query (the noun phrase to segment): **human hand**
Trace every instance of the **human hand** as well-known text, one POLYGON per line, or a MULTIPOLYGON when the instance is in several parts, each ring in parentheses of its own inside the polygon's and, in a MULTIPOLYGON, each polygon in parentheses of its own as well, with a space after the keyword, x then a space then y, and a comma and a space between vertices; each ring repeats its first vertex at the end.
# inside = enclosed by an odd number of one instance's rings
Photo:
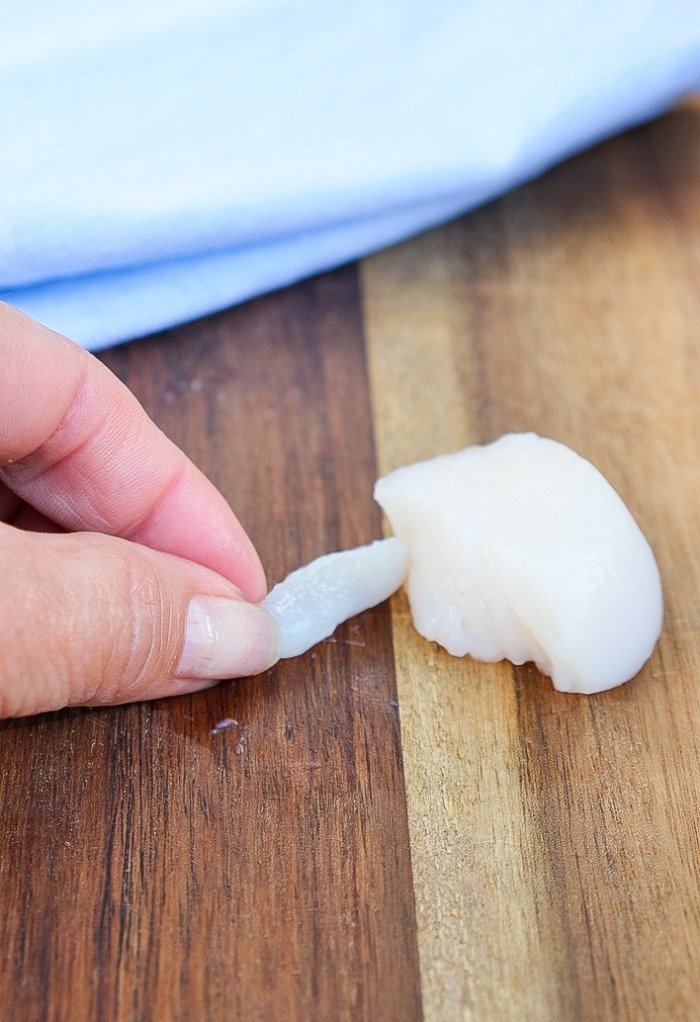
POLYGON ((224 678, 261 673, 277 660, 278 637, 273 619, 253 604, 266 594, 263 569, 250 540, 219 492, 149 419, 130 391, 94 357, 21 313, 0 303, 0 562, 4 567, 0 591, 0 716, 20 716, 70 705, 114 704, 196 691, 224 678))

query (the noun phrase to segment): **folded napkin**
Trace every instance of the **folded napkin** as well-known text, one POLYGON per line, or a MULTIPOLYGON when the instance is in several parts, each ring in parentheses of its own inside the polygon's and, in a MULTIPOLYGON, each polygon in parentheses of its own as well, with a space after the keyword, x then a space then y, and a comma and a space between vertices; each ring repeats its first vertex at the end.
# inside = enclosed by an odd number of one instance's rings
POLYGON ((0 43, 0 123, 5 141, 0 166, 0 297, 93 349, 185 321, 350 260, 453 217, 619 129, 655 115, 700 85, 700 4, 695 0, 445 0, 437 4, 406 0, 107 0, 11 0, 4 5, 0 43))

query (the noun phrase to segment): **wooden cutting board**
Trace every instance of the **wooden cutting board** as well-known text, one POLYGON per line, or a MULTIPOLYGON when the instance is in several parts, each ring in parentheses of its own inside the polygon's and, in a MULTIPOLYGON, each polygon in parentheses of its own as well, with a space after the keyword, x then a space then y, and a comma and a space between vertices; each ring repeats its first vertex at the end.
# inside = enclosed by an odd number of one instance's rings
POLYGON ((558 694, 533 668, 457 661, 415 635, 403 596, 348 623, 330 641, 258 678, 177 700, 104 710, 76 710, 0 725, 0 931, 5 957, 0 979, 0 1017, 9 1020, 185 1020, 429 1022, 633 1022, 700 1018, 700 314, 700 108, 690 106, 594 149, 451 225, 344 269, 208 319, 113 351, 105 359, 234 504, 260 551, 271 582, 311 556, 378 536, 383 525, 370 496, 374 478, 398 465, 517 430, 535 430, 569 444, 599 466, 630 506, 657 554, 665 590, 666 620, 658 650, 638 678, 619 689, 590 698, 558 694))

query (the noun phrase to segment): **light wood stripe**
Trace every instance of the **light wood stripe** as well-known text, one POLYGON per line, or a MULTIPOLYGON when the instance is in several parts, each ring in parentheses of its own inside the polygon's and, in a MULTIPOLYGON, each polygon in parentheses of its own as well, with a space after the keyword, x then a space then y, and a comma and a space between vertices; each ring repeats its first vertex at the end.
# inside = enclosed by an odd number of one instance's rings
MULTIPOLYGON (((452 659, 421 639, 413 629, 404 595, 394 601, 394 639, 410 827, 425 1020, 504 1018, 504 997, 512 1006, 514 1018, 533 1017, 544 1002, 557 1016, 557 994, 547 950, 529 909, 543 898, 542 879, 523 867, 536 853, 518 783, 520 753, 515 692, 507 682, 508 669, 500 665, 484 670, 480 664, 452 659), (501 942, 506 933, 511 954, 503 956, 501 942)), ((463 285, 467 257, 463 253, 464 223, 439 230, 365 261, 362 280, 379 469, 383 473, 405 463, 478 442, 478 354, 463 285)))

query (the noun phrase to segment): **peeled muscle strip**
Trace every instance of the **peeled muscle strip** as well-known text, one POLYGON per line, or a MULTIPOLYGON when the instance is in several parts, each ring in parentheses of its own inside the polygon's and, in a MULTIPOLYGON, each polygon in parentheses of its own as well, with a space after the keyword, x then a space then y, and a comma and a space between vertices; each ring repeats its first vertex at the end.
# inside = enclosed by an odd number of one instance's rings
POLYGON ((281 634, 280 659, 299 655, 333 633, 337 626, 349 618, 385 600, 399 588, 405 579, 408 566, 407 547, 401 539, 393 538, 374 541, 368 545, 325 555, 294 571, 273 588, 261 605, 277 620, 281 634))
POLYGON ((397 535, 404 539, 410 551, 408 594, 415 628, 425 637, 438 642, 454 655, 492 661, 506 658, 517 664, 533 660, 561 691, 591 693, 606 690, 632 678, 651 655, 661 629, 663 612, 661 582, 652 550, 623 501, 595 467, 561 443, 532 434, 509 434, 490 444, 474 447, 401 468, 378 481, 374 493, 397 535))

